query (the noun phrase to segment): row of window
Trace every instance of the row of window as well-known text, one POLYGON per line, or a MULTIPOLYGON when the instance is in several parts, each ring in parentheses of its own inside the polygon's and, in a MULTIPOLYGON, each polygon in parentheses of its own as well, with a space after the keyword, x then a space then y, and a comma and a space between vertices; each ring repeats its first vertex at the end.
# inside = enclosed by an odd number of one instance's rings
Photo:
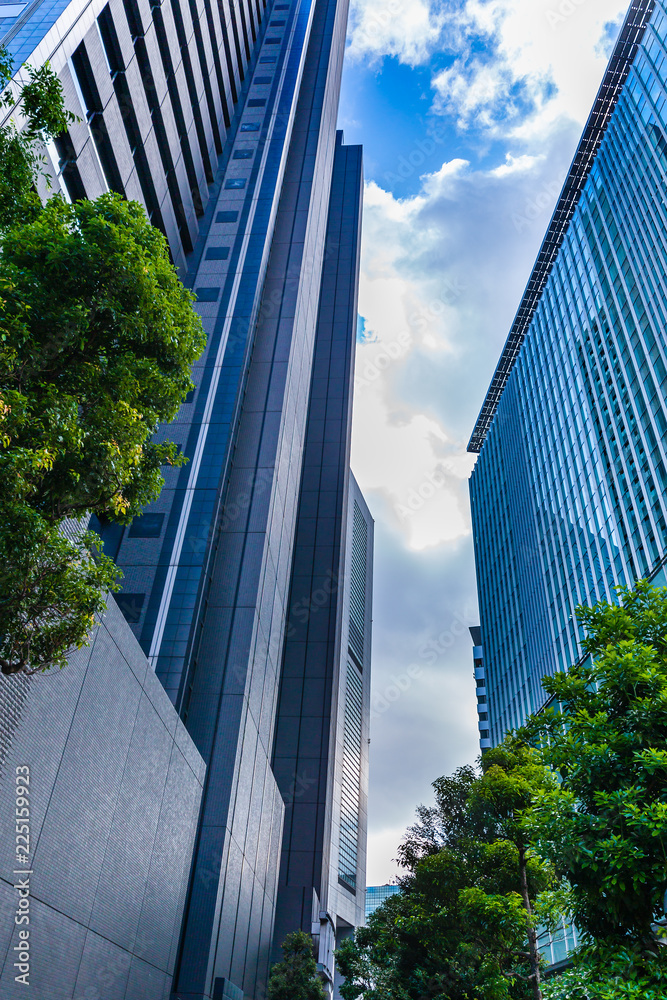
MULTIPOLYGON (((225 16, 219 16, 217 30, 210 0, 203 0, 205 20, 209 34, 206 45, 196 0, 188 0, 194 44, 188 36, 180 0, 171 0, 171 9, 180 56, 180 66, 175 65, 162 6, 158 2, 151 7, 151 25, 143 26, 138 0, 122 0, 146 100, 183 250, 187 253, 194 247, 188 222, 189 211, 180 188, 164 115, 158 94, 146 39, 153 29, 162 66, 194 211, 199 217, 203 214, 204 206, 178 77, 183 72, 200 157, 206 182, 213 183, 214 165, 209 154, 208 127, 217 153, 223 152, 224 130, 231 122, 230 98, 235 103, 238 97, 237 78, 243 80, 246 64, 250 56, 250 37, 254 45, 261 16, 259 0, 255 0, 256 12, 240 3, 231 5, 231 22, 237 59, 233 59, 225 16), (225 52, 229 81, 226 86, 220 58, 221 49, 225 52), (203 103, 198 96, 198 80, 203 88, 203 103), (205 126, 201 107, 206 109, 209 125, 205 126), (213 93, 211 81, 214 77, 217 83, 217 96, 213 93), (243 39, 243 56, 239 40, 239 26, 243 39), (209 65, 207 45, 213 65, 209 65), (196 52, 197 67, 192 63, 196 52)), ((110 7, 106 5, 96 22, 145 204, 151 221, 166 234, 157 194, 139 127, 134 103, 126 77, 126 67, 110 7)), ((83 106, 94 147, 108 188, 126 194, 108 131, 101 100, 85 43, 80 43, 70 62, 70 69, 83 106)), ((71 201, 83 197, 85 193, 68 133, 58 140, 58 154, 63 180, 71 201)))
POLYGON ((667 325, 667 208, 664 195, 667 172, 667 125, 665 121, 665 6, 660 2, 611 121, 500 404, 472 480, 472 500, 489 691, 489 712, 494 740, 540 705, 539 675, 566 667, 580 657, 580 634, 575 615, 576 605, 614 596, 613 586, 647 575, 667 551, 667 456, 664 443, 667 426, 667 353, 664 332, 667 325))

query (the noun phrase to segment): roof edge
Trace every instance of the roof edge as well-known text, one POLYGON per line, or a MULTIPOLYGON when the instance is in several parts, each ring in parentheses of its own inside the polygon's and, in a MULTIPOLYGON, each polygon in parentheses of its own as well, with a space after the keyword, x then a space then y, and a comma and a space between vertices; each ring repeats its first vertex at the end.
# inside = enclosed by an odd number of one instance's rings
POLYGON ((467 448, 470 453, 480 452, 537 307, 590 173, 606 130, 655 7, 655 0, 632 0, 567 176, 506 342, 492 379, 467 448))

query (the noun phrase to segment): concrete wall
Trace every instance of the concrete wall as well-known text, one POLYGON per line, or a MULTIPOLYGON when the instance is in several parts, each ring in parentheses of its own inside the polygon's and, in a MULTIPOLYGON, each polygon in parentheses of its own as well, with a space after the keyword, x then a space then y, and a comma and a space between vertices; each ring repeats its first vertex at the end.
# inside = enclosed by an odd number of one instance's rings
POLYGON ((74 654, 66 669, 32 677, 0 677, 0 996, 5 1000, 28 996, 45 1000, 165 1000, 169 997, 204 777, 205 765, 112 598, 91 646, 74 654), (16 768, 29 768, 29 863, 16 863, 16 768), (19 930, 29 930, 29 988, 14 979, 19 930), (15 924, 20 892, 13 886, 29 878, 28 923, 15 924), (29 877, 14 874, 27 868, 29 877))

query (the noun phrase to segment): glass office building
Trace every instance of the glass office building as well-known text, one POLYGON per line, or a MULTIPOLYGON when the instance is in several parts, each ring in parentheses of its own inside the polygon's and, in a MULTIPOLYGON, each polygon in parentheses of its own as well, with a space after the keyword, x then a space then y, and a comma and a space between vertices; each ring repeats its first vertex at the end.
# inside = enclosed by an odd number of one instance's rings
POLYGON ((381 905, 390 897, 400 892, 400 886, 388 884, 387 885, 367 887, 366 892, 366 899, 365 914, 367 918, 381 905))
POLYGON ((143 203, 152 222, 162 230, 185 283, 192 288, 207 336, 207 349, 193 370, 194 390, 163 435, 178 443, 188 463, 165 471, 163 495, 126 529, 100 524, 106 549, 125 571, 117 603, 206 765, 202 807, 173 986, 177 998, 264 997, 270 963, 287 933, 301 927, 314 934, 322 979, 333 992, 333 954, 338 937, 363 922, 364 901, 373 523, 349 468, 363 176, 360 146, 345 146, 336 125, 348 10, 347 0, 157 0, 35 0, 0 7, 0 36, 19 64, 50 61, 62 81, 68 106, 80 119, 45 152, 53 189, 71 200, 112 190, 143 203))
POLYGON ((631 5, 469 445, 480 456, 470 482, 490 736, 492 745, 545 703, 541 679, 579 660, 581 634, 575 618, 576 605, 615 599, 614 587, 646 577, 661 579, 667 548, 667 15, 665 3, 636 0, 631 5))

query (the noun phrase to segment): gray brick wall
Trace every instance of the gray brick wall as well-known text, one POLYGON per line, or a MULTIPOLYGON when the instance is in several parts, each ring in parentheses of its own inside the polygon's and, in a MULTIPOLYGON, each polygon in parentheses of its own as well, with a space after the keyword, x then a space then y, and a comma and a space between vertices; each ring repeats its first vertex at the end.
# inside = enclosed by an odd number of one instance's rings
POLYGON ((45 1000, 163 1000, 169 996, 198 816, 205 766, 112 598, 90 647, 73 654, 66 669, 32 677, 0 677, 0 996, 5 1000, 28 996, 25 985, 15 982, 15 951, 19 928, 13 920, 19 897, 15 885, 15 807, 16 767, 30 767, 30 995, 45 1000))

